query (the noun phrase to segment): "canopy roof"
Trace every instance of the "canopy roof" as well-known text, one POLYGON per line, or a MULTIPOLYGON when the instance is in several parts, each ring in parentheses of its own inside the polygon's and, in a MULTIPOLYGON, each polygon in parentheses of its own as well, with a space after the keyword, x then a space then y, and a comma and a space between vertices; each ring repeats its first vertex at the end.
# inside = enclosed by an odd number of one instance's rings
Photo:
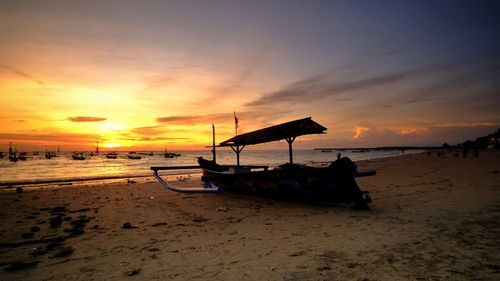
POLYGON ((328 129, 312 120, 310 116, 306 118, 300 119, 261 129, 251 132, 239 135, 220 143, 219 146, 223 147, 228 146, 238 146, 251 145, 287 139, 291 139, 301 135, 314 134, 323 134, 328 129))

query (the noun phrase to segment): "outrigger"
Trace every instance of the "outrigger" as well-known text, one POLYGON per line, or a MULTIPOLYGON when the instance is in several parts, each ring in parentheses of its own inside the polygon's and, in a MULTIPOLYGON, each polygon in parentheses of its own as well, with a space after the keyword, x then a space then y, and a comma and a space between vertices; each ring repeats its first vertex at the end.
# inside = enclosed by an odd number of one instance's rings
POLYGON ((294 197, 299 198, 310 197, 330 201, 350 201, 355 202, 357 207, 368 208, 367 203, 372 202, 368 192, 361 191, 354 178, 375 175, 375 171, 361 173, 357 171, 356 165, 347 157, 340 158, 333 162, 327 167, 314 167, 293 163, 293 154, 292 145, 297 137, 310 134, 324 134, 327 129, 309 117, 238 135, 215 146, 215 130, 213 126, 213 160, 208 160, 198 156, 198 166, 181 166, 151 167, 154 176, 164 187, 177 192, 204 193, 220 193, 224 190, 245 193, 263 195, 270 195, 274 197, 294 197), (267 166, 247 165, 240 165, 240 154, 246 146, 282 140, 287 140, 289 151, 289 162, 278 167, 271 169, 267 166), (200 169, 204 172, 201 178, 203 183, 201 187, 179 187, 169 182, 160 176, 158 172, 162 170, 185 170, 187 169, 200 169), (236 154, 236 165, 221 165, 216 163, 216 147, 230 147, 236 154))

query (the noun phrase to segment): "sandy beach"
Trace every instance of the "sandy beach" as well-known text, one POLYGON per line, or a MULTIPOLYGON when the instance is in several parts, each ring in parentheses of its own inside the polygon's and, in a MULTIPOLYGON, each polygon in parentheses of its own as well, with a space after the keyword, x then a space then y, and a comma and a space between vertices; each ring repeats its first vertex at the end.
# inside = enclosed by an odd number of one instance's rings
MULTIPOLYGON (((369 191, 373 199, 370 211, 357 211, 345 204, 308 204, 227 193, 220 195, 185 195, 167 190, 155 182, 111 184, 99 186, 64 187, 27 190, 19 194, 12 190, 0 191, 0 280, 499 280, 500 273, 500 151, 483 151, 478 158, 457 158, 449 153, 440 158, 422 154, 367 161, 358 164, 359 170, 377 170, 377 176, 357 179, 362 189, 369 191)), ((198 185, 200 180, 192 178, 182 184, 198 185)))

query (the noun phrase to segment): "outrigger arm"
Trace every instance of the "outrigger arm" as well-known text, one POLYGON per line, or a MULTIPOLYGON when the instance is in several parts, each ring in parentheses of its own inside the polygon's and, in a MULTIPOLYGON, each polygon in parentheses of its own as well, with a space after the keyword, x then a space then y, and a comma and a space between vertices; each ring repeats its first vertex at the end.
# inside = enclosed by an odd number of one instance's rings
POLYGON ((218 186, 214 185, 209 181, 204 182, 202 187, 180 187, 173 184, 161 177, 158 173, 159 170, 173 170, 196 169, 200 169, 200 166, 175 166, 171 167, 151 167, 151 170, 153 170, 153 175, 158 181, 162 185, 168 189, 176 192, 187 193, 223 193, 223 188, 218 186))

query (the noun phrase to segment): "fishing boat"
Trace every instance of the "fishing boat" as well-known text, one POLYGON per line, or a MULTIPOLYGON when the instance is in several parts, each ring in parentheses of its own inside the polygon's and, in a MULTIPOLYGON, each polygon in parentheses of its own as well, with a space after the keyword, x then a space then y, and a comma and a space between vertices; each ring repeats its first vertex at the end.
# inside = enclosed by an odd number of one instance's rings
POLYGON ((45 154, 45 158, 48 159, 50 159, 57 156, 55 152, 50 151, 46 150, 45 154))
POLYGON ((110 152, 106 154, 106 158, 109 159, 117 159, 118 156, 116 152, 110 152))
POLYGON ((26 161, 27 159, 27 153, 25 152, 20 152, 18 158, 19 160, 26 161))
POLYGON ((129 152, 129 154, 127 156, 128 159, 136 160, 140 160, 142 157, 138 154, 135 152, 129 152))
POLYGON ((83 154, 83 153, 74 152, 72 155, 72 159, 75 160, 85 160, 85 158, 83 154))
POLYGON ((174 158, 179 157, 182 155, 180 154, 169 152, 167 152, 167 148, 165 145, 165 149, 164 156, 166 158, 174 158))
POLYGON ((290 197, 302 199, 306 197, 330 201, 350 201, 355 202, 357 207, 367 209, 371 199, 367 192, 361 191, 355 180, 355 177, 370 176, 376 175, 376 171, 364 172, 358 172, 355 164, 347 157, 340 158, 324 167, 313 167, 294 163, 292 145, 296 138, 303 135, 316 134, 324 134, 327 129, 308 117, 239 135, 215 145, 215 129, 213 135, 213 160, 208 160, 198 156, 198 166, 151 167, 154 176, 166 188, 179 192, 206 193, 218 193, 226 191, 277 197, 290 197), (270 142, 286 139, 289 150, 289 162, 272 169, 264 165, 240 165, 240 154, 246 146, 270 142), (182 170, 184 169, 200 169, 204 172, 201 179, 204 184, 200 187, 183 187, 177 186, 167 181, 158 174, 160 170, 182 170), (216 162, 216 147, 230 147, 236 154, 236 165, 221 165, 216 162))
POLYGON ((10 153, 9 156, 9 161, 13 162, 17 162, 19 160, 16 153, 14 152, 15 153, 10 153))

